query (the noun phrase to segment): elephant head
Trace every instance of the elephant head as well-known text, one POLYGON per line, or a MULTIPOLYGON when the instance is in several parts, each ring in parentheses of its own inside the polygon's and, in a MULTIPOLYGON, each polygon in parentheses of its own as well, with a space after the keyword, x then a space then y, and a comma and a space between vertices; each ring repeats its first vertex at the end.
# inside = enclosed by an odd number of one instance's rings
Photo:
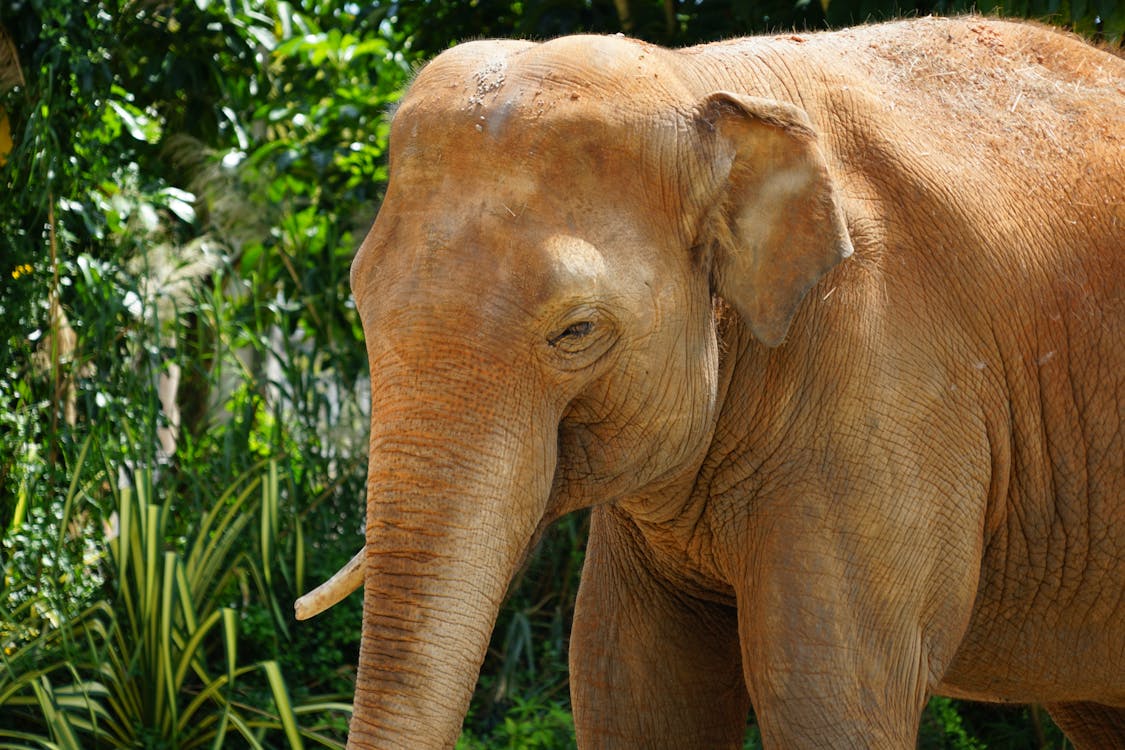
POLYGON ((814 127, 800 109, 778 101, 692 87, 675 54, 619 38, 575 37, 542 44, 479 42, 453 48, 422 70, 392 119, 389 188, 378 218, 354 260, 351 282, 366 334, 372 393, 366 546, 337 577, 298 602, 298 616, 309 617, 364 583, 364 624, 349 747, 451 747, 457 738, 506 587, 541 531, 559 515, 695 475, 709 447, 719 405, 718 297, 733 308, 763 345, 779 345, 808 288, 852 250, 814 127))

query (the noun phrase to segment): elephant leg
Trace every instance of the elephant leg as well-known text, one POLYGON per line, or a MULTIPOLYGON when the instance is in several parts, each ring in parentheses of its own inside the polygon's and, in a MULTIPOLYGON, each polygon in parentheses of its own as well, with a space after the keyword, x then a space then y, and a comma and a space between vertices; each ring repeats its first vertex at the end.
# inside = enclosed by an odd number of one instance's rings
POLYGON ((741 748, 750 706, 742 676, 735 610, 686 597, 653 573, 652 563, 634 526, 614 508, 595 508, 575 614, 570 649, 571 688, 578 746, 594 748, 741 748))
POLYGON ((836 611, 822 620, 816 611, 823 601, 790 599, 792 610, 777 617, 786 625, 777 629, 761 624, 765 617, 744 614, 744 651, 745 675, 765 746, 801 750, 820 748, 909 750, 916 746, 919 723, 928 693, 917 632, 906 627, 898 633, 853 633, 847 637, 837 637, 831 628, 849 629, 851 614, 836 611))
POLYGON ((1115 707, 1089 702, 1049 704, 1045 706, 1052 718, 1079 750, 1097 750, 1103 748, 1125 748, 1125 708, 1115 707))
POLYGON ((975 588, 952 582, 974 580, 970 556, 938 565, 908 536, 868 532, 865 538, 858 533, 825 531, 828 527, 806 521, 815 517, 816 506, 793 501, 785 511, 769 517, 757 528, 742 564, 741 580, 736 584, 745 676, 765 746, 794 750, 817 748, 871 748, 909 750, 916 747, 919 722, 929 694, 951 660, 969 619, 975 588))

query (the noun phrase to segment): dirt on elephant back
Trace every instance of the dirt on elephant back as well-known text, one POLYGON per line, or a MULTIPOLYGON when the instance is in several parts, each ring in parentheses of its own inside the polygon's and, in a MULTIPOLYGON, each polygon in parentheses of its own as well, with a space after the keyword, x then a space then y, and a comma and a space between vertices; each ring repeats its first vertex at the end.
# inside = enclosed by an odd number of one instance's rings
MULTIPOLYGON (((869 49, 890 65, 876 65, 870 72, 888 109, 904 104, 915 117, 932 108, 936 121, 949 122, 963 134, 966 149, 988 149, 994 159, 1000 153, 1015 155, 1047 151, 1063 157, 1073 156, 1090 134, 1088 129, 1099 119, 1086 117, 1089 112, 1102 108, 1125 93, 1125 78, 1118 60, 1084 43, 1076 45, 1077 37, 1037 24, 996 24, 983 19, 966 19, 957 24, 933 19, 943 33, 927 33, 922 23, 907 28, 897 24, 869 28, 869 49), (980 136, 992 132, 991 141, 980 136)), ((1102 137, 1115 141, 1122 139, 1122 133, 1103 126, 1102 137)))

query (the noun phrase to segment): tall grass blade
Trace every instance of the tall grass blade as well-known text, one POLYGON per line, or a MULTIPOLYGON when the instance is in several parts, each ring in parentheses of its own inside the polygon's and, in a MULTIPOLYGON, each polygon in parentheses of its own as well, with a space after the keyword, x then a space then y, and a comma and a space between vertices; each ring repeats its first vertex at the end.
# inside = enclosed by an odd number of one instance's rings
MULTIPOLYGON (((148 678, 154 681, 147 686, 154 691, 152 697, 152 712, 144 718, 150 725, 163 714, 165 694, 161 687, 160 675, 152 673, 159 661, 160 636, 159 632, 158 603, 158 561, 162 538, 161 528, 161 509, 158 505, 147 503, 142 506, 144 510, 144 521, 142 525, 144 552, 143 566, 136 570, 139 587, 142 592, 142 618, 140 623, 142 630, 140 644, 143 650, 142 658, 149 671, 148 678)), ((141 500, 140 492, 137 500, 141 500)))
POLYGON ((20 487, 17 492, 17 500, 11 521, 9 525, 9 531, 14 532, 19 529, 22 524, 27 511, 28 499, 29 495, 26 486, 26 482, 21 481, 20 487))
MULTIPOLYGON (((226 655, 228 695, 232 694, 236 674, 237 654, 237 625, 235 611, 231 608, 222 608, 223 632, 223 639, 226 655)), ((221 750, 224 742, 231 714, 231 699, 224 702, 222 715, 218 726, 215 731, 213 750, 221 750)))
POLYGON ((192 590, 199 591, 214 583, 219 576, 218 569, 225 563, 229 563, 228 552, 245 526, 252 520, 252 515, 241 510, 261 481, 260 477, 254 477, 238 494, 233 503, 226 499, 231 492, 225 492, 220 500, 205 516, 204 525, 208 527, 221 512, 225 510, 218 525, 208 538, 198 533, 196 539, 203 544, 200 553, 194 548, 189 558, 189 580, 192 590))
POLYGON ((178 565, 178 555, 172 551, 166 551, 163 558, 163 579, 161 589, 160 624, 160 633, 159 637, 160 651, 156 663, 156 681, 158 686, 166 692, 165 704, 167 712, 157 712, 161 723, 171 730, 173 739, 179 734, 174 730, 178 725, 177 709, 178 705, 178 693, 183 684, 174 679, 173 658, 172 654, 173 628, 172 616, 174 607, 175 581, 175 572, 178 565))
POLYGON ((305 592, 305 549, 303 537, 303 524, 301 518, 297 517, 294 520, 295 542, 294 559, 295 557, 295 590, 299 593, 305 592))
POLYGON ((231 714, 231 723, 238 731, 253 750, 263 750, 262 746, 256 737, 252 729, 245 720, 236 714, 231 714))
POLYGON ((59 530, 56 542, 56 559, 60 559, 69 529, 69 520, 72 516, 74 503, 78 493, 78 483, 82 474, 81 469, 85 460, 91 440, 88 436, 82 446, 71 470, 72 474, 71 481, 66 494, 61 518, 65 521, 59 524, 59 530))
POLYGON ((183 564, 177 564, 175 571, 176 578, 177 600, 180 606, 180 614, 183 619, 183 627, 186 632, 195 632, 198 628, 196 613, 196 607, 193 596, 183 564))
MULTIPOLYGON (((115 567, 114 573, 117 581, 128 581, 130 557, 134 541, 133 522, 133 508, 134 502, 130 487, 125 487, 118 490, 117 494, 118 518, 118 535, 110 544, 110 550, 114 559, 115 567)), ((129 622, 134 628, 137 620, 137 613, 131 596, 127 591, 119 595, 120 602, 125 608, 129 622)))
POLYGON ((41 736, 25 732, 0 730, 0 738, 7 737, 16 740, 24 740, 29 743, 35 744, 15 744, 4 742, 0 742, 0 750, 33 750, 40 747, 44 750, 59 750, 60 746, 57 744, 43 739, 41 736))
POLYGON ((51 736, 60 750, 82 750, 74 734, 67 716, 62 712, 57 710, 52 689, 48 679, 44 676, 31 684, 42 711, 51 736))
POLYGON ((228 680, 228 684, 233 685, 236 674, 237 656, 237 616, 234 609, 226 607, 222 609, 223 630, 228 680))
POLYGON ((303 744, 286 686, 277 663, 272 660, 263 663, 277 710, 290 746, 299 750, 303 749, 303 744))
POLYGON ((261 548, 261 561, 262 571, 267 587, 272 588, 272 574, 273 544, 277 535, 279 498, 278 485, 278 468, 276 462, 271 461, 269 465, 266 480, 263 484, 262 489, 260 542, 261 548))
MULTIPOLYGON (((181 649, 173 680, 175 684, 180 686, 184 684, 187 672, 191 665, 198 660, 198 651, 201 643, 221 617, 221 612, 215 611, 210 614, 199 627, 192 631, 190 638, 181 649)), ((181 717, 181 721, 186 722, 191 716, 185 712, 181 717)), ((206 677, 201 666, 197 670, 201 677, 206 677)))

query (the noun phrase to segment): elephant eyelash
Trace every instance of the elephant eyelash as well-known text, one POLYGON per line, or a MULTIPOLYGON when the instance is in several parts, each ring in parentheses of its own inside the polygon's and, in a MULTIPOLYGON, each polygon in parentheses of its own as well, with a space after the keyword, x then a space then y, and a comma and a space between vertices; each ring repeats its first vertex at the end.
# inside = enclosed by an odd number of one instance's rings
POLYGON ((594 329, 594 324, 589 321, 583 321, 570 325, 560 333, 548 339, 548 345, 554 347, 566 339, 571 338, 581 338, 588 335, 594 329))

